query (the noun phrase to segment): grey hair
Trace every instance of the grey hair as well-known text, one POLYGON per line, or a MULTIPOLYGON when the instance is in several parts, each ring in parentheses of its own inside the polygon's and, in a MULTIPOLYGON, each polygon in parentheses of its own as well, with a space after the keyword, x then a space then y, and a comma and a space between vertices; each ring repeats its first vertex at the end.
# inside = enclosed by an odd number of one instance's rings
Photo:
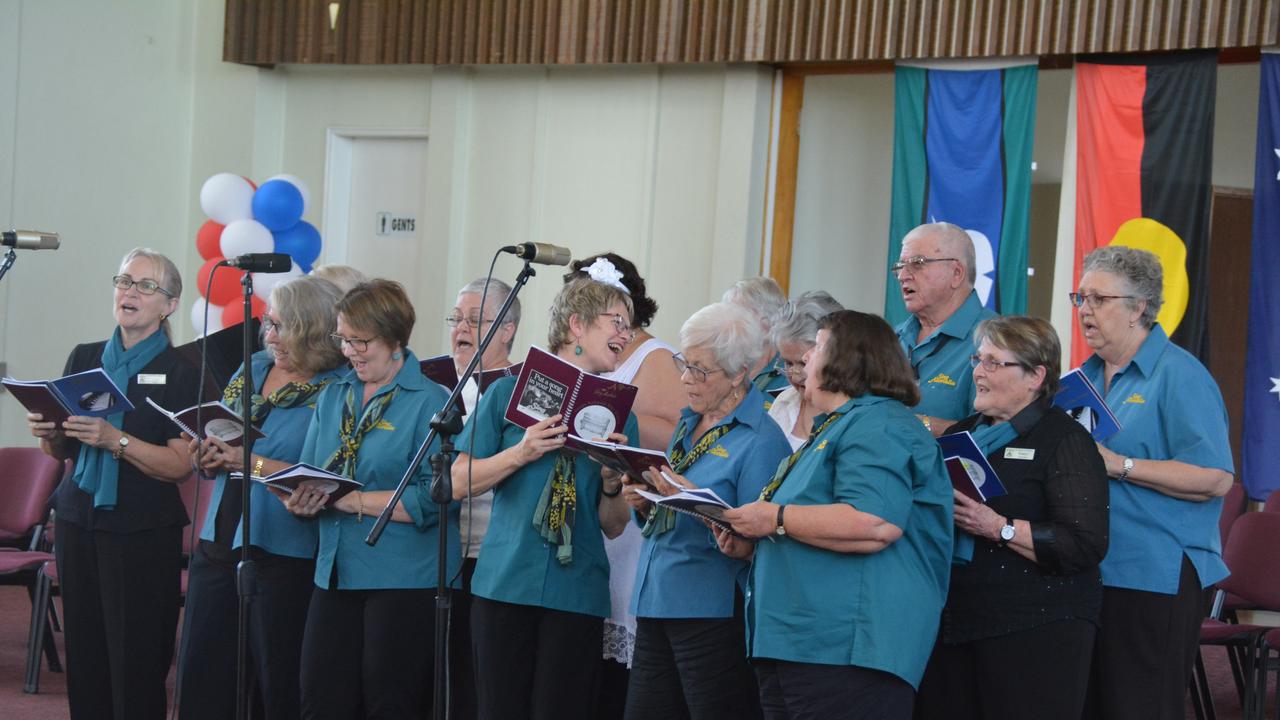
POLYGON ((735 303, 719 302, 704 307, 693 314, 683 325, 680 331, 680 343, 684 350, 703 347, 711 349, 718 365, 731 376, 740 372, 748 372, 765 354, 765 332, 755 316, 748 308, 735 303))
MULTIPOLYGON (((292 356, 293 363, 300 369, 313 374, 344 365, 346 361, 338 346, 332 342, 330 335, 335 331, 337 316, 336 308, 343 296, 342 290, 334 283, 324 278, 312 275, 295 277, 276 286, 270 293, 270 306, 280 326, 279 335, 282 343, 292 356)), ((267 333, 263 324, 263 338, 267 333)))
POLYGON ((845 309, 827 292, 820 290, 806 292, 789 302, 784 306, 771 330, 771 340, 775 347, 785 342, 813 346, 816 342, 816 334, 819 328, 819 322, 825 315, 845 309))
POLYGON ((1129 288, 1126 294, 1135 296, 1124 301, 1131 310, 1136 310, 1141 301, 1146 301, 1146 306, 1139 320, 1146 329, 1154 325, 1163 301, 1163 271, 1158 257, 1150 252, 1134 248, 1112 245, 1096 249, 1083 259, 1082 274, 1095 271, 1107 272, 1121 278, 1129 288))
MULTIPOLYGON (((118 272, 122 273, 125 267, 136 258, 143 258, 152 261, 157 267, 160 277, 154 278, 162 289, 169 295, 170 299, 178 301, 181 296, 183 285, 180 272, 175 263, 165 255, 149 248, 135 247, 124 256, 120 263, 118 272)), ((166 336, 172 341, 172 330, 167 315, 162 317, 160 325, 166 336)))
POLYGON ((326 280, 338 288, 343 296, 356 286, 368 281, 368 277, 361 271, 351 266, 339 264, 325 264, 313 268, 310 275, 326 280))
POLYGON ((935 236, 948 252, 957 255, 957 259, 965 269, 967 281, 971 287, 976 283, 976 257, 972 238, 960 226, 947 222, 935 222, 920 225, 909 232, 903 239, 904 244, 909 238, 927 235, 935 236))
MULTIPOLYGON (((470 282, 458 291, 458 295, 471 294, 485 297, 486 306, 494 308, 495 313, 512 293, 512 287, 502 280, 495 278, 487 278, 487 285, 488 291, 486 295, 486 278, 479 278, 470 282)), ((521 309, 520 302, 518 296, 512 303, 504 320, 511 323, 518 328, 521 317, 521 309)), ((481 313, 488 308, 482 308, 481 313)))
POLYGON ((570 320, 576 314, 585 325, 595 322, 599 315, 606 313, 614 304, 622 303, 627 310, 629 323, 633 312, 633 306, 629 294, 615 287, 583 277, 567 281, 557 293, 549 310, 548 348, 553 354, 573 342, 570 320))
POLYGON ((735 303, 746 308, 756 315, 764 328, 768 327, 780 310, 785 306, 787 299, 778 284, 772 278, 760 276, 741 279, 728 288, 722 296, 721 302, 735 303))

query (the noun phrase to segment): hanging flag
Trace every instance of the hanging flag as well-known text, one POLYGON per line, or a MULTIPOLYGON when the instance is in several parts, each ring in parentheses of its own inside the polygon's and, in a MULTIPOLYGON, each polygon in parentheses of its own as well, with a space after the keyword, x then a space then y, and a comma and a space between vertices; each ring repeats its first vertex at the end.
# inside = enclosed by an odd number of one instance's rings
MULTIPOLYGON (((1082 57, 1076 64, 1077 100, 1077 171, 1075 250, 1072 288, 1078 287, 1083 257, 1094 249, 1114 243, 1149 250, 1161 258, 1164 274, 1164 304, 1157 319, 1174 341, 1208 363, 1207 288, 1212 154, 1217 51, 1199 51, 1158 56, 1120 56, 1082 57)), ((1076 367, 1091 354, 1077 323, 1073 323, 1071 364, 1076 367)))
MULTIPOLYGON (((895 70, 895 140, 888 264, 898 261, 903 237, 914 227, 927 222, 944 221, 963 227, 974 241, 977 276, 974 289, 985 306, 1003 314, 1025 313, 1032 150, 1038 70, 1035 62, 988 69, 938 69, 937 63, 924 68, 900 65, 895 70)), ((897 284, 890 280, 886 293, 885 318, 893 325, 907 317, 897 284)), ((948 64, 960 68, 966 64, 948 64)))
POLYGON ((1254 208, 1248 334, 1245 377, 1241 474, 1247 493, 1251 498, 1263 500, 1274 490, 1280 489, 1280 395, 1280 55, 1268 52, 1262 55, 1254 191, 1254 208))

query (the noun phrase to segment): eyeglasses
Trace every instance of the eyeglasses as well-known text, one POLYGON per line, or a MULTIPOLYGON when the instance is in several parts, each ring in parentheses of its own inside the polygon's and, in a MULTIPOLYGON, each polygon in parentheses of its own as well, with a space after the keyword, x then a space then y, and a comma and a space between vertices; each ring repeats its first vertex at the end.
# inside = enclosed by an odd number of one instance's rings
POLYGON ((264 335, 268 334, 274 331, 278 334, 282 334, 282 325, 279 323, 272 320, 264 315, 261 319, 261 323, 264 335))
POLYGON ((984 358, 976 354, 970 356, 970 363, 972 367, 977 368, 980 364, 987 372, 994 372, 1004 367, 1012 367, 1021 366, 1021 363, 1014 361, 1000 361, 990 357, 984 358))
POLYGON ((803 378, 805 375, 805 363, 803 360, 794 362, 783 359, 774 364, 774 369, 778 372, 790 377, 798 377, 803 378))
POLYGON ((167 297, 172 298, 175 296, 160 286, 155 280, 150 279, 134 280, 131 276, 124 274, 113 276, 112 281, 114 288, 124 291, 128 291, 132 287, 136 287, 139 293, 145 295, 152 295, 158 291, 167 297))
POLYGON ((620 315, 615 313, 601 313, 599 317, 610 317, 615 331, 615 332, 629 337, 634 336, 634 331, 627 319, 620 315))
POLYGON ((350 347, 357 352, 363 352, 367 351, 369 343, 377 338, 362 339, 358 338, 350 338, 334 333, 329 336, 334 343, 341 349, 344 344, 350 347))
POLYGON ((1102 306, 1106 301, 1114 299, 1134 299, 1133 295, 1112 295, 1090 294, 1082 294, 1077 292, 1069 293, 1069 299, 1072 305, 1078 308, 1082 306, 1087 302, 1092 310, 1102 306))
POLYGON ((709 375, 718 372, 725 372, 722 368, 708 370, 689 363, 680 352, 672 355, 673 362, 678 372, 683 375, 687 370, 696 383, 700 383, 704 382, 708 379, 709 375))
MULTIPOLYGON (((456 328, 459 325, 464 323, 473 329, 480 327, 481 320, 477 318, 464 318, 458 315, 451 315, 444 318, 445 322, 452 328, 456 328)), ((493 323, 493 318, 483 320, 484 323, 493 323)), ((511 321, 504 319, 504 324, 511 321)))
POLYGON ((922 270, 929 263, 949 261, 958 261, 958 259, 946 257, 942 258, 929 258, 918 256, 906 260, 897 262, 890 266, 890 274, 897 275, 905 269, 910 276, 922 270))

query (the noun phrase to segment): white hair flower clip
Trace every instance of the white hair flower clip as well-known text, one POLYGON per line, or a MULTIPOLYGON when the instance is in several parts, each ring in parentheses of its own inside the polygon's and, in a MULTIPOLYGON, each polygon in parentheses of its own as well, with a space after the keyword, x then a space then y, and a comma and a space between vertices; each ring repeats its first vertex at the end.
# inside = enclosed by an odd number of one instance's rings
POLYGON ((630 291, 622 281, 623 275, 607 258, 599 257, 591 265, 583 269, 592 280, 614 287, 629 295, 630 291))

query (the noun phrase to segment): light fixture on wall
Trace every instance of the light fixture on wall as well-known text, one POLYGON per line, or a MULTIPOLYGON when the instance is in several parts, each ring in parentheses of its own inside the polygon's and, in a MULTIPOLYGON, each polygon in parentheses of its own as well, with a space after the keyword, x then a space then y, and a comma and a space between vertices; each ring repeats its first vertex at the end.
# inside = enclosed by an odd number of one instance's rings
POLYGON ((331 31, 336 30, 336 25, 341 6, 339 2, 330 2, 328 5, 329 20, 331 31))

